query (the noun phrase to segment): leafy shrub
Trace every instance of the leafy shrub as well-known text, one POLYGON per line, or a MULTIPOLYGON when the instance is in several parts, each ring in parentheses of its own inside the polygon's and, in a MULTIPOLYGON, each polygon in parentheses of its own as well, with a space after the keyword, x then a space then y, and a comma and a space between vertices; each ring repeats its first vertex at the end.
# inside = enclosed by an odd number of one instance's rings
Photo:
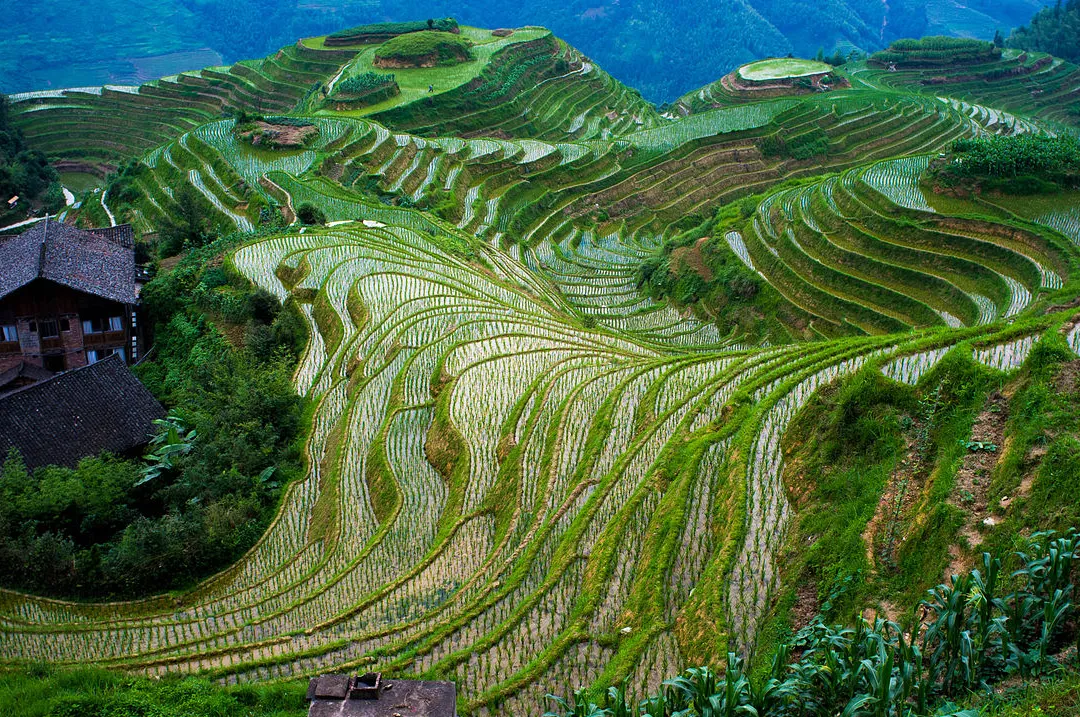
POLYGON ((347 94, 363 95, 390 85, 396 85, 395 75, 367 72, 360 75, 351 76, 337 84, 335 88, 336 92, 347 94))
POLYGON ((298 117, 280 116, 268 116, 264 118, 266 122, 277 125, 299 127, 308 127, 315 126, 314 122, 310 120, 298 117))
POLYGON ((1075 186, 1080 180, 1080 139, 1072 135, 1051 136, 1043 134, 1012 135, 962 139, 954 142, 948 160, 933 169, 932 176, 936 181, 947 186, 968 181, 977 181, 983 189, 1018 194, 1043 194, 1057 191, 1063 186, 1075 186))
POLYGON ((137 160, 133 159, 119 166, 116 172, 108 176, 106 182, 110 202, 120 205, 129 204, 137 200, 142 194, 136 182, 140 176, 145 176, 148 168, 137 160))
POLYGON ((400 88, 393 74, 384 74, 372 72, 369 72, 347 78, 336 85, 331 100, 335 102, 343 102, 353 105, 369 105, 377 103, 399 94, 400 88))
POLYGON ((184 183, 174 192, 174 200, 179 210, 166 216, 159 229, 159 254, 163 257, 174 256, 187 248, 203 246, 213 239, 215 228, 211 223, 204 199, 190 183, 184 183))
POLYGON ((766 157, 792 158, 802 160, 827 154, 829 147, 827 134, 819 128, 815 128, 789 138, 779 131, 764 136, 757 142, 759 150, 766 157))
POLYGON ((318 207, 310 202, 306 202, 299 205, 296 209, 297 217, 302 224, 309 225, 321 225, 326 223, 326 214, 318 207))
POLYGON ((1043 134, 1024 134, 1013 136, 998 136, 962 139, 955 142, 952 147, 952 167, 954 171, 969 176, 1004 176, 1013 177, 1024 174, 1053 175, 1080 172, 1080 139, 1072 135, 1051 136, 1043 134))

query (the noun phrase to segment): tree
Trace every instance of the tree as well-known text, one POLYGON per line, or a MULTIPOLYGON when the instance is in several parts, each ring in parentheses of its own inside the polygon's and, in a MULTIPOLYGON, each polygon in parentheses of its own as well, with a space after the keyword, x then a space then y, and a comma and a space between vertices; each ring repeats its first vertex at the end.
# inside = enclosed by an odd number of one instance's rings
POLYGON ((309 202, 305 202, 300 204, 296 209, 297 217, 304 225, 321 225, 326 223, 326 218, 325 214, 320 208, 309 202))
POLYGON ((46 191, 43 199, 45 211, 50 214, 54 214, 64 207, 65 203, 65 198, 60 184, 55 182, 50 185, 46 191))
POLYGON ((993 44, 997 47, 1000 48, 1004 47, 1005 40, 1000 31, 1001 30, 996 30, 993 40, 993 44))
POLYGON ((214 234, 200 200, 201 198, 193 187, 186 183, 175 191, 174 199, 178 209, 176 213, 167 217, 160 229, 161 244, 160 249, 162 256, 173 256, 185 248, 205 245, 214 238, 214 234))

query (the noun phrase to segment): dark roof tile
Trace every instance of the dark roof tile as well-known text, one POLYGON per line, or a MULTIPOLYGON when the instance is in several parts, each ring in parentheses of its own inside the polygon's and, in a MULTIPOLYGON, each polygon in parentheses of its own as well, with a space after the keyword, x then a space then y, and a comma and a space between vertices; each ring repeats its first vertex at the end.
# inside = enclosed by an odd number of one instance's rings
POLYGON ((152 420, 164 417, 165 411, 133 374, 117 354, 94 364, 60 374, 50 379, 0 397, 0 459, 14 446, 19 449, 28 467, 53 464, 72 467, 84 457, 102 452, 123 453, 146 443, 153 430, 152 420))
POLYGON ((51 221, 47 218, 16 237, 0 241, 0 298, 39 278, 50 280, 77 290, 123 303, 135 303, 137 299, 134 254, 130 228, 113 227, 101 234, 105 230, 84 231, 61 222, 51 221))
POLYGON ((36 365, 23 361, 6 371, 0 372, 0 395, 7 393, 21 386, 16 382, 22 381, 28 384, 43 381, 53 377, 54 373, 36 365))

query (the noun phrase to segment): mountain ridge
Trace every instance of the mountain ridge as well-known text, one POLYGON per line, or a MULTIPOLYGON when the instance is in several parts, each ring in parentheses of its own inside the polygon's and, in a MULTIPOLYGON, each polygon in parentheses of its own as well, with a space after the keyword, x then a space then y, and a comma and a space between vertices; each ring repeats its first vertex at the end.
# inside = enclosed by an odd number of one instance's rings
POLYGON ((148 66, 155 56, 170 64, 163 74, 196 68, 185 65, 184 53, 208 48, 230 61, 261 55, 293 39, 371 20, 404 20, 425 16, 457 16, 463 23, 499 26, 545 25, 608 68, 611 73, 655 102, 670 101, 752 59, 790 54, 812 56, 817 49, 874 52, 898 37, 949 34, 987 39, 1027 22, 1044 3, 1034 0, 1008 0, 1002 4, 981 0, 962 5, 946 0, 832 0, 811 10, 793 0, 725 0, 720 4, 691 0, 670 7, 636 0, 621 2, 543 2, 522 6, 455 2, 375 4, 353 0, 342 4, 306 3, 303 11, 278 3, 267 5, 249 0, 221 0, 197 3, 174 0, 154 0, 134 9, 121 0, 109 0, 87 16, 64 8, 61 0, 46 0, 21 23, 17 17, 0 56, 5 72, 0 80, 0 91, 13 92, 96 84, 127 84, 133 76, 132 61, 148 66), (247 18, 258 16, 261 22, 252 25, 247 18), (155 32, 144 32, 151 20, 155 32), (83 65, 88 72, 72 72, 83 65))

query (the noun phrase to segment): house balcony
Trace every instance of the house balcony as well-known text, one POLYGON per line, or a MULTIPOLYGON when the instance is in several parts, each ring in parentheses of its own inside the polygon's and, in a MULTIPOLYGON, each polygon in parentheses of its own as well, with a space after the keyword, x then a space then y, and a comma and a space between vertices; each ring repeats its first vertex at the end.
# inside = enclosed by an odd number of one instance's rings
POLYGON ((125 346, 127 342, 127 335, 125 331, 106 331, 108 332, 88 333, 83 335, 83 347, 92 349, 101 347, 116 346, 125 346))

